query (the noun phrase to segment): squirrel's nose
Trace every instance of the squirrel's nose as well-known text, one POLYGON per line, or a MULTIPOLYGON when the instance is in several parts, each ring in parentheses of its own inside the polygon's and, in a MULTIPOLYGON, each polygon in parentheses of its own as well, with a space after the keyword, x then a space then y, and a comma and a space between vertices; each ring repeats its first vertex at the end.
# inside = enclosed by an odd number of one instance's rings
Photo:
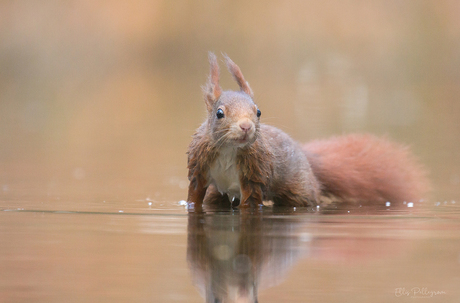
POLYGON ((252 128, 252 124, 248 122, 242 122, 244 123, 240 123, 239 125, 242 130, 242 131, 247 132, 252 128))

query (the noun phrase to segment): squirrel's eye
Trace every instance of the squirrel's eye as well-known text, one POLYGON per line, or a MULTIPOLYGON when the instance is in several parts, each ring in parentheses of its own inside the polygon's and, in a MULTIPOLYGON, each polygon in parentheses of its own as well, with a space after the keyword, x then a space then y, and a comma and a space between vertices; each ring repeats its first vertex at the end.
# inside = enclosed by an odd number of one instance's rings
POLYGON ((220 119, 224 117, 224 113, 222 109, 218 109, 216 115, 218 119, 220 119))
POLYGON ((260 117, 261 116, 261 112, 258 108, 257 110, 257 117, 260 117))

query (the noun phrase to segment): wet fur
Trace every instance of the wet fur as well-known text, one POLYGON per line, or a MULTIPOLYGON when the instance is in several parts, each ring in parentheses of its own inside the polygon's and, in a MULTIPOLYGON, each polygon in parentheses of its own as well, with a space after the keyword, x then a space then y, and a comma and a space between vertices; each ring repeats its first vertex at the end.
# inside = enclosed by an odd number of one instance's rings
POLYGON ((228 69, 240 87, 240 91, 222 91, 219 85, 219 69, 216 56, 210 52, 210 74, 207 82, 203 89, 208 113, 207 120, 196 130, 188 149, 189 189, 187 201, 200 206, 204 202, 210 203, 217 201, 228 204, 229 200, 224 188, 220 188, 224 195, 217 190, 220 177, 227 178, 216 174, 226 174, 228 166, 236 169, 239 174, 240 192, 240 207, 261 205, 263 200, 271 200, 276 205, 304 206, 320 204, 322 196, 341 200, 365 202, 416 200, 420 199, 429 186, 424 171, 406 147, 393 143, 386 139, 368 135, 351 135, 324 140, 315 141, 301 146, 286 134, 277 128, 260 123, 256 115, 257 107, 253 100, 253 92, 236 64, 225 56, 228 69), (233 140, 238 138, 238 123, 242 118, 254 125, 253 136, 250 142, 243 146, 232 145, 233 140), (235 148, 234 163, 216 163, 216 159, 222 162, 228 162, 223 153, 230 147, 235 148), (225 119, 216 118, 217 109, 225 110, 225 119))

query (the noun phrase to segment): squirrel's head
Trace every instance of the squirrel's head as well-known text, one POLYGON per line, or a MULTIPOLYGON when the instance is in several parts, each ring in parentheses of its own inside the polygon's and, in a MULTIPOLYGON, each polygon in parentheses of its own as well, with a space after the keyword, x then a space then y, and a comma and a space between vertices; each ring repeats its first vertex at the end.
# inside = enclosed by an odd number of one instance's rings
POLYGON ((257 138, 259 131, 259 121, 261 113, 257 106, 253 100, 253 93, 248 83, 244 78, 240 69, 228 56, 224 55, 227 66, 230 72, 240 87, 240 91, 222 91, 219 85, 219 68, 216 57, 213 53, 209 53, 210 69, 210 74, 207 82, 203 89, 208 113, 208 125, 213 139, 219 146, 234 147, 243 147, 254 143, 257 138))

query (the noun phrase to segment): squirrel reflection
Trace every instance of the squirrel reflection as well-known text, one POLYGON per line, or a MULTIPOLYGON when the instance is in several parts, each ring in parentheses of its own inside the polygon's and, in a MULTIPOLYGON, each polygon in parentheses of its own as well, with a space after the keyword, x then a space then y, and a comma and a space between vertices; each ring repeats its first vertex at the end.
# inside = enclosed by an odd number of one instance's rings
POLYGON ((206 298, 206 302, 257 302, 258 289, 273 286, 281 282, 283 275, 302 253, 299 245, 302 236, 298 234, 294 235, 290 233, 298 224, 293 217, 289 219, 263 216, 259 213, 255 214, 238 212, 216 214, 190 213, 188 219, 188 241, 187 258, 192 274, 194 282, 202 296, 206 298))
MULTIPOLYGON (((321 269, 321 264, 337 264, 344 266, 380 259, 391 258, 404 252, 410 247, 410 243, 402 238, 381 236, 371 233, 377 228, 385 231, 385 222, 369 221, 369 228, 364 228, 362 219, 358 225, 352 220, 343 221, 339 218, 335 220, 331 217, 320 217, 310 213, 308 221, 305 216, 298 216, 291 212, 287 215, 276 215, 277 209, 260 212, 247 210, 204 212, 188 213, 188 241, 187 258, 194 283, 202 296, 206 298, 206 302, 216 303, 239 302, 257 302, 259 290, 280 284, 285 279, 285 275, 294 264, 303 257, 316 261, 305 265, 304 276, 305 281, 312 277, 307 275, 318 265, 321 269)), ((399 231, 410 230, 417 227, 405 222, 396 223, 392 221, 390 231, 399 231)))

